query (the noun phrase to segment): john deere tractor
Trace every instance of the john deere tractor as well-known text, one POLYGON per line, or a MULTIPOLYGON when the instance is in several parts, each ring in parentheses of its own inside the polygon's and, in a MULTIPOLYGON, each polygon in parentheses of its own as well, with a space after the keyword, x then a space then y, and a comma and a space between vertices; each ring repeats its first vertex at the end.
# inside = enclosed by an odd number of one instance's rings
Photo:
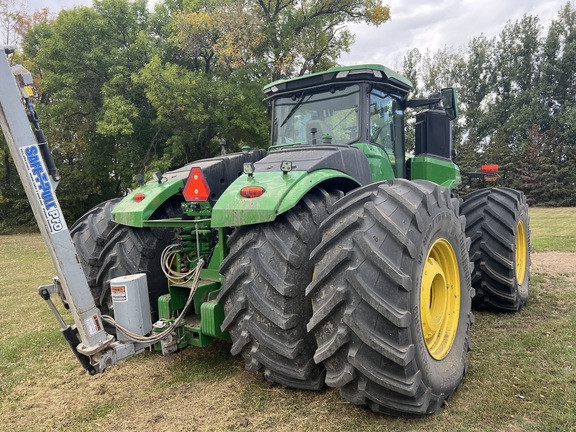
POLYGON ((466 371, 473 306, 515 312, 527 302, 530 260, 528 207, 522 192, 504 188, 484 188, 461 199, 456 192, 462 183, 459 168, 453 161, 451 122, 458 115, 456 90, 443 88, 437 98, 408 99, 412 84, 406 78, 379 64, 333 68, 328 71, 270 83, 263 89, 272 112, 271 143, 267 151, 247 148, 241 152, 198 161, 173 171, 155 174, 155 178, 121 199, 110 200, 89 211, 71 229, 94 300, 104 315, 113 315, 120 299, 108 281, 118 276, 146 272, 154 332, 160 333, 171 323, 176 325, 174 334, 155 343, 166 354, 188 346, 204 346, 218 339, 230 339, 232 354, 242 356, 249 371, 262 371, 266 380, 289 388, 319 390, 326 385, 339 388, 342 396, 351 403, 368 405, 374 411, 401 416, 417 416, 435 413, 460 384, 466 371), (405 153, 405 111, 416 107, 427 108, 416 113, 414 153, 405 153))

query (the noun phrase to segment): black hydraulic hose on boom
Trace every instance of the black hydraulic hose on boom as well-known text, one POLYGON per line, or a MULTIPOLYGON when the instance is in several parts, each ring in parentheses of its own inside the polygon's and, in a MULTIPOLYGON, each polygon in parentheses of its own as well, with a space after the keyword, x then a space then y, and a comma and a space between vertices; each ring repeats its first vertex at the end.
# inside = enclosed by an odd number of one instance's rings
POLYGON ((49 174, 55 182, 59 182, 61 178, 58 170, 54 161, 53 156, 43 131, 39 125, 40 119, 32 103, 29 98, 26 98, 26 109, 28 118, 34 129, 34 133, 36 137, 41 155, 46 165, 49 174))
MULTIPOLYGON (((37 96, 32 75, 24 68, 20 65, 16 65, 11 68, 15 78, 22 97, 23 98, 27 117, 32 126, 41 156, 44 161, 48 173, 55 182, 59 182, 61 178, 46 138, 40 126, 40 119, 34 107, 32 98, 37 96)), ((4 47, 4 51, 7 56, 14 51, 15 47, 4 47)))

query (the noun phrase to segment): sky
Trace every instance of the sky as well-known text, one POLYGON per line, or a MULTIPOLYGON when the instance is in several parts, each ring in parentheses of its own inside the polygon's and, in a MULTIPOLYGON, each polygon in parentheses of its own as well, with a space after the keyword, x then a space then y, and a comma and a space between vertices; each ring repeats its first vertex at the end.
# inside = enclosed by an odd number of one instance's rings
POLYGON ((377 28, 365 25, 360 26, 356 25, 349 27, 356 36, 356 40, 349 53, 342 56, 338 62, 345 64, 379 63, 395 69, 400 63, 405 53, 410 49, 417 48, 423 53, 428 49, 432 51, 446 47, 464 48, 473 37, 483 35, 490 38, 498 35, 509 21, 514 22, 526 15, 538 16, 542 25, 547 28, 550 21, 567 1, 561 0, 391 0, 385 1, 391 8, 391 20, 377 28))
MULTIPOLYGON (((378 27, 363 25, 351 25, 350 29, 355 36, 355 42, 352 46, 350 52, 341 56, 338 63, 345 65, 368 63, 379 63, 398 70, 404 55, 409 49, 417 48, 423 53, 428 49, 432 51, 449 46, 456 48, 465 47, 473 37, 481 35, 491 38, 499 34, 508 21, 514 22, 526 14, 538 16, 542 25, 546 28, 551 20, 568 0, 384 0, 390 6, 392 19, 378 27)), ((27 0, 30 10, 47 7, 54 12, 77 5, 91 5, 93 0, 27 0)))

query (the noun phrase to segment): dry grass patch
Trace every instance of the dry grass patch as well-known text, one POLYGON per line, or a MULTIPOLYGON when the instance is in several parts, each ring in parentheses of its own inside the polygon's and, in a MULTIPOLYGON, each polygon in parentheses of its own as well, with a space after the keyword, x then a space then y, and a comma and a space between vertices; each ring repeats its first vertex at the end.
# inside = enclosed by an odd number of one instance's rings
POLYGON ((470 354, 467 378, 456 394, 436 417, 417 420, 405 420, 381 416, 343 401, 334 389, 317 392, 292 391, 267 384, 260 375, 244 372, 242 359, 229 356, 229 344, 221 342, 202 349, 189 348, 178 354, 165 357, 155 353, 145 353, 113 367, 100 376, 88 377, 77 364, 58 331, 56 322, 34 288, 50 281, 53 271, 39 235, 0 237, 0 410, 0 431, 287 431, 479 431, 568 431, 576 421, 576 292, 572 279, 576 270, 576 254, 544 255, 534 253, 531 298, 526 308, 519 314, 477 313, 472 335, 475 346, 470 354), (563 262, 565 267, 555 267, 553 262, 563 262))

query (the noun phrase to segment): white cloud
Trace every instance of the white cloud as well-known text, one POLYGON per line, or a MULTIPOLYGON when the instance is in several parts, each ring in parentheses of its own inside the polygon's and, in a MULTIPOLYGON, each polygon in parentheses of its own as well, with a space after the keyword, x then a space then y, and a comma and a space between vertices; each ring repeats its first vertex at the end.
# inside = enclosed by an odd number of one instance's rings
POLYGON ((29 10, 33 11, 38 9, 47 8, 56 13, 61 9, 67 9, 71 8, 75 6, 88 6, 92 5, 92 0, 27 0, 29 10))
POLYGON ((546 27, 559 10, 567 2, 556 0, 443 0, 439 1, 425 0, 417 1, 389 0, 385 2, 391 7, 391 20, 377 28, 365 25, 351 26, 351 30, 356 36, 356 42, 352 45, 350 53, 342 55, 338 62, 344 64, 380 63, 397 69, 405 53, 410 49, 417 48, 422 52, 429 50, 434 51, 449 45, 455 48, 465 47, 472 38, 482 34, 488 37, 496 37, 502 30, 508 21, 514 22, 526 14, 539 16, 541 25, 546 27))

